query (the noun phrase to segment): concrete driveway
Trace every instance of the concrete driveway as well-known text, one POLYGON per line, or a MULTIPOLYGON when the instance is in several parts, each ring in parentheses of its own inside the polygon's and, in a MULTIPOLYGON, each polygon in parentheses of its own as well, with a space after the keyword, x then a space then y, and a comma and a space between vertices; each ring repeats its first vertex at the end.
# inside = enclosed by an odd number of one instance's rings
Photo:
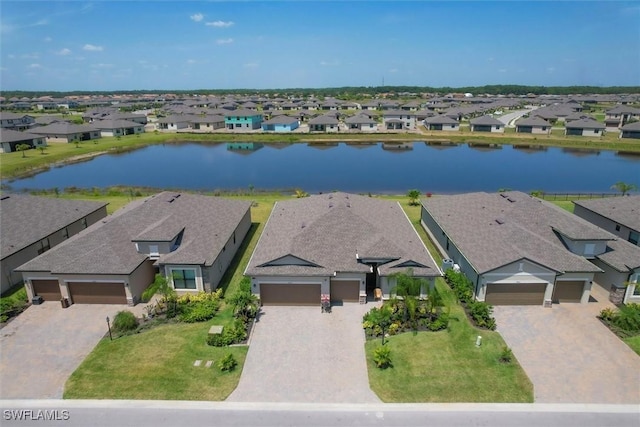
POLYGON ((494 308, 494 315, 497 321, 498 330, 534 384, 534 402, 553 403, 577 403, 640 404, 640 357, 618 338, 595 317, 603 307, 611 306, 604 290, 594 285, 594 296, 600 302, 592 302, 586 305, 573 303, 554 304, 552 309, 535 306, 498 306, 494 308))
POLYGON ((117 312, 124 309, 132 311, 139 316, 143 308, 142 303, 133 308, 122 305, 73 305, 66 309, 62 309, 59 302, 46 302, 41 305, 33 305, 0 330, 0 398, 5 399, 25 398, 34 399, 62 398, 65 383, 68 378, 104 335, 107 331, 106 315, 112 319, 117 312))
POLYGON ((255 326, 251 340, 249 350, 238 387, 226 401, 247 402, 297 402, 320 403, 373 403, 381 401, 370 391, 364 349, 364 334, 361 324, 364 313, 373 307, 372 303, 366 304, 348 303, 343 306, 334 306, 331 314, 321 313, 320 307, 263 307, 263 312, 255 326))

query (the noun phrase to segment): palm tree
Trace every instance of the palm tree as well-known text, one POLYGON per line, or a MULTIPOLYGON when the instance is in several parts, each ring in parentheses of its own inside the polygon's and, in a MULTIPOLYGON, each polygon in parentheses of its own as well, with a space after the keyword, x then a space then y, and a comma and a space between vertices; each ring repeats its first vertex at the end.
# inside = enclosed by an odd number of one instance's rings
POLYGON ((421 194, 419 190, 415 189, 413 189, 408 191, 407 196, 410 200, 409 201, 409 205, 413 206, 417 206, 419 203, 419 199, 421 194))
POLYGON ((636 191, 638 188, 635 184, 631 183, 627 183, 620 181, 612 185, 611 188, 612 189, 619 191, 623 194, 621 195, 624 196, 628 193, 634 191, 636 191))
POLYGON ((17 144, 15 148, 17 152, 18 151, 21 151, 22 153, 22 158, 25 158, 26 156, 25 151, 31 148, 32 147, 28 144, 17 144))

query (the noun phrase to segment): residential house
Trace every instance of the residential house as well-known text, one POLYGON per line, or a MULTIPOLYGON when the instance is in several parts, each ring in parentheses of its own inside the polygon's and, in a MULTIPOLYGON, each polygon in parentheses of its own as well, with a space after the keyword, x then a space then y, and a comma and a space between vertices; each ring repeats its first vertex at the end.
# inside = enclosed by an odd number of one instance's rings
POLYGON ((372 132, 378 132, 378 122, 369 115, 361 113, 347 118, 344 121, 349 131, 372 132))
POLYGON ((448 131, 459 131, 460 129, 458 121, 445 115, 440 115, 436 116, 429 117, 424 120, 424 124, 427 130, 448 131))
POLYGON ((551 131, 552 124, 541 118, 537 116, 533 116, 526 118, 521 118, 515 122, 516 129, 516 133, 544 134, 549 135, 551 131))
POLYGON ((605 125, 592 119, 583 119, 581 120, 577 120, 565 123, 565 135, 586 136, 601 136, 604 135, 605 125))
POLYGON ((56 122, 49 125, 31 129, 31 133, 43 136, 50 142, 66 142, 71 143, 97 139, 101 137, 101 131, 95 127, 90 125, 78 125, 66 122, 56 122))
POLYGON ((228 130, 251 130, 260 129, 263 118, 261 114, 256 111, 244 109, 229 111, 225 114, 225 125, 228 130))
POLYGON ((485 115, 477 118, 471 119, 470 122, 471 132, 476 132, 504 133, 505 124, 489 115, 485 115))
POLYGON ((612 129, 618 129, 626 125, 629 121, 636 120, 640 120, 640 109, 636 108, 626 105, 618 105, 612 108, 605 111, 605 122, 607 130, 612 129))
POLYGON ((16 146, 23 144, 29 145, 32 148, 45 147, 47 144, 45 138, 40 135, 36 135, 31 133, 17 131, 9 129, 0 131, 0 153, 7 153, 16 151, 16 146))
POLYGON ((100 118, 100 120, 125 120, 137 123, 145 126, 148 122, 146 114, 124 113, 112 113, 100 118))
POLYGON ((421 223, 446 257, 452 260, 472 282, 476 299, 495 305, 549 305, 553 302, 588 302, 594 277, 601 269, 589 261, 606 254, 608 250, 608 243, 616 239, 614 235, 550 203, 520 192, 488 193, 482 192, 426 199, 422 201, 421 223))
POLYGON ((640 121, 636 122, 629 123, 623 126, 620 130, 619 138, 629 138, 640 139, 640 121))
POLYGON ((262 131, 287 132, 291 132, 299 127, 299 119, 285 115, 278 115, 267 121, 262 122, 262 131))
POLYGON ((308 123, 310 132, 325 132, 330 133, 339 131, 339 121, 335 115, 328 114, 319 116, 309 120, 308 123))
POLYGON ((195 130, 204 131, 212 131, 225 128, 225 120, 223 115, 217 115, 208 114, 200 116, 192 116, 190 120, 190 125, 191 129, 195 130))
POLYGON ((113 119, 111 120, 97 120, 92 122, 92 126, 100 130, 102 137, 115 137, 145 133, 144 125, 142 124, 126 120, 121 120, 113 119))
MULTIPOLYGON (((431 287, 441 273, 399 203, 357 195, 337 192, 284 201, 276 203, 244 274, 251 279, 253 293, 257 295, 263 305, 320 305, 323 294, 335 303, 364 302, 374 296, 374 290, 379 287, 385 299, 394 294, 395 280, 392 274, 412 269, 414 277, 424 278, 431 287)), ((426 294, 427 286, 420 293, 426 294)))
POLYGON ((624 289, 623 302, 627 303, 631 302, 640 303, 640 254, 640 196, 615 197, 574 201, 574 214, 619 237, 619 241, 609 242, 609 250, 604 254, 600 255, 594 263, 604 271, 600 274, 596 274, 596 281, 604 287, 614 287, 624 289))
POLYGON ((58 198, 5 193, 0 198, 0 227, 2 231, 1 248, 1 291, 4 292, 13 286, 22 282, 22 275, 13 271, 19 266, 54 247, 93 224, 107 216, 106 203, 87 201, 60 199, 58 198))
POLYGON ((35 294, 43 295, 39 290, 42 286, 48 290, 45 299, 67 299, 70 303, 125 304, 133 305, 140 301, 141 293, 153 282, 155 274, 160 273, 169 279, 169 284, 179 295, 203 291, 210 292, 215 290, 251 225, 250 202, 183 193, 164 192, 153 196, 133 202, 56 247, 21 266, 16 271, 21 272, 30 298, 35 294))
POLYGON ((0 112, 0 128, 5 129, 10 129, 18 131, 26 130, 32 127, 35 123, 35 118, 34 116, 3 111, 4 112, 0 112))
POLYGON ((387 110, 385 109, 382 117, 383 125, 384 129, 389 130, 414 130, 416 127, 415 113, 410 111, 400 110, 387 110))
POLYGON ((160 130, 167 130, 176 131, 181 129, 185 129, 189 128, 190 124, 197 116, 186 114, 182 115, 170 115, 166 117, 159 118, 156 123, 157 128, 160 130))

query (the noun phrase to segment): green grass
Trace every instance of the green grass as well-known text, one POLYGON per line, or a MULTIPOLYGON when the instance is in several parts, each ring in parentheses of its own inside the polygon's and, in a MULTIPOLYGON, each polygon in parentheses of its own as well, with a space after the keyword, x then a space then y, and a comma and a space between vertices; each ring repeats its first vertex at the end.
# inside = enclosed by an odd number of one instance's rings
POLYGON ((208 346, 205 342, 211 322, 191 324, 182 323, 162 325, 139 334, 126 336, 111 341, 107 338, 102 339, 96 347, 65 383, 64 399, 143 399, 166 400, 208 400, 215 401, 224 400, 237 386, 248 347, 219 348, 208 346), (230 351, 238 362, 237 369, 228 373, 223 373, 214 365, 230 351), (204 363, 211 359, 215 364, 209 368, 204 367, 204 363), (194 360, 203 360, 202 365, 198 367, 193 366, 194 360))
POLYGON ((365 344, 370 386, 373 391, 385 402, 517 402, 528 403, 533 402, 533 386, 523 370, 515 359, 509 364, 503 364, 498 360, 505 343, 497 332, 479 330, 471 326, 462 308, 452 300, 453 296, 442 279, 438 279, 437 287, 445 297, 451 310, 451 318, 448 330, 436 332, 405 333, 389 337, 387 345, 391 348, 393 367, 383 370, 376 368, 373 359, 373 351, 380 345, 380 340, 370 340, 365 344), (482 344, 479 348, 474 345, 477 335, 483 336, 482 344))
POLYGON ((624 338, 623 341, 634 351, 639 355, 640 355, 640 335, 636 335, 638 336, 628 337, 630 338, 624 338))
POLYGON ((26 291, 22 283, 5 291, 0 298, 0 322, 5 322, 11 317, 15 316, 28 304, 26 291))

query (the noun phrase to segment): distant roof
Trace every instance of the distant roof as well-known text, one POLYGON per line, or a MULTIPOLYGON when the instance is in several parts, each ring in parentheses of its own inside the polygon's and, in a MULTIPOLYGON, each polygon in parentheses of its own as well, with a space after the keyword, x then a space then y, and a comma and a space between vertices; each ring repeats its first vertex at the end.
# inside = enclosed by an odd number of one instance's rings
POLYGON ((309 120, 308 123, 312 125, 323 125, 321 124, 328 125, 335 125, 339 123, 338 119, 335 116, 331 115, 322 115, 309 120))
POLYGON ((358 257, 389 260, 379 268, 380 274, 385 275, 405 270, 404 264, 412 261, 420 265, 412 267, 416 276, 440 276, 440 271, 402 209, 397 202, 337 192, 299 199, 277 202, 274 207, 245 273, 249 275, 278 275, 328 276, 338 272, 369 272, 369 266, 358 262, 358 257), (281 264, 276 261, 290 257, 302 260, 304 265, 281 264))
POLYGON ((294 123, 298 123, 298 119, 293 117, 287 116, 286 114, 282 114, 280 115, 274 116, 273 118, 267 121, 263 121, 262 123, 263 125, 268 124, 266 125, 273 124, 280 124, 285 125, 294 123))
POLYGON ((593 129, 605 129, 605 124, 598 122, 593 119, 586 119, 582 119, 569 122, 565 123, 565 128, 572 128, 593 129))
POLYGON ((104 207, 107 203, 88 201, 74 200, 19 194, 3 194, 0 199, 0 229, 2 234, 1 245, 1 258, 4 258, 42 239, 72 223, 104 207))
POLYGON ((622 126, 621 130, 626 131, 640 131, 640 121, 636 122, 632 122, 622 126))
POLYGON ((16 131, 11 129, 2 129, 0 132, 0 143, 5 143, 21 141, 31 141, 34 139, 38 139, 43 138, 42 135, 37 135, 30 133, 20 131, 16 131))
POLYGON ((245 109, 239 109, 235 110, 226 111, 224 114, 225 117, 247 116, 259 116, 263 115, 259 112, 255 110, 245 109))
POLYGON ((640 231, 640 195, 636 196, 612 197, 583 200, 574 200, 574 204, 592 211, 603 217, 610 219, 633 230, 640 231))
POLYGON ((559 235, 564 235, 574 240, 616 240, 615 236, 552 204, 520 192, 490 193, 481 192, 450 196, 440 196, 422 200, 423 205, 480 274, 484 273, 524 258, 559 272, 599 272, 600 270, 583 257, 572 253, 565 246, 559 235))
POLYGON ((128 128, 141 127, 145 125, 127 120, 95 120, 91 125, 101 130, 105 129, 128 128))
POLYGON ((164 242, 168 235, 184 229, 182 241, 178 249, 167 254, 161 254, 158 263, 163 264, 186 264, 211 266, 243 217, 250 208, 252 202, 181 193, 164 192, 145 199, 133 202, 105 219, 20 267, 18 271, 49 271, 55 274, 129 274, 146 259, 146 255, 137 252, 134 242, 156 238, 164 242))
POLYGON ((436 116, 428 117, 425 119, 425 123, 430 124, 456 124, 460 123, 456 120, 452 118, 445 115, 440 115, 436 116))
POLYGON ((78 125, 66 122, 55 122, 48 125, 40 127, 36 127, 29 129, 33 133, 43 135, 68 135, 80 133, 90 132, 94 132, 98 130, 96 127, 89 125, 78 125))
POLYGON ((524 118, 520 119, 515 122, 516 127, 519 126, 544 127, 551 127, 552 125, 548 122, 545 120, 541 118, 536 116, 531 116, 533 117, 524 118))
POLYGON ((500 120, 496 119, 491 116, 487 115, 479 117, 470 120, 470 124, 475 125, 489 125, 493 126, 495 125, 502 126, 504 125, 500 120))
POLYGON ((376 120, 373 119, 369 116, 365 114, 357 114, 357 115, 349 117, 344 120, 346 124, 377 124, 376 120))

